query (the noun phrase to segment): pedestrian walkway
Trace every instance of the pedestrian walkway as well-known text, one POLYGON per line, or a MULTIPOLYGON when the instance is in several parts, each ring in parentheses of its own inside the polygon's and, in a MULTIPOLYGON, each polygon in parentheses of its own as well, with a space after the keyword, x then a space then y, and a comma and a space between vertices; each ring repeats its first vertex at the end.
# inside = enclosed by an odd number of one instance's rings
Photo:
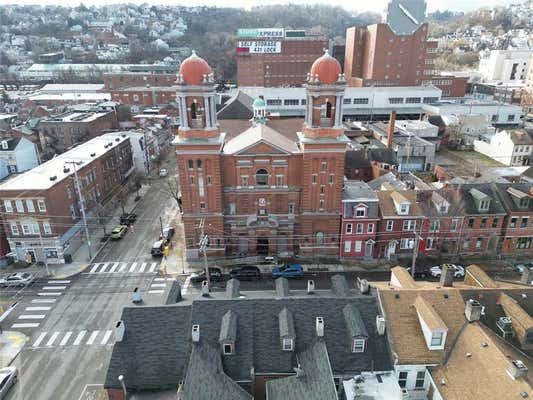
POLYGON ((38 298, 32 300, 30 305, 26 306, 22 314, 18 316, 17 320, 11 327, 12 329, 33 328, 39 327, 56 302, 58 297, 62 295, 72 281, 69 280, 48 280, 46 283, 37 294, 38 298))
POLYGON ((160 266, 160 262, 131 262, 109 261, 111 262, 91 263, 86 270, 82 274, 86 275, 103 274, 153 274, 158 273, 160 266))
POLYGON ((27 336, 19 332, 8 331, 4 331, 0 336, 0 367, 2 368, 10 365, 22 349, 28 339, 27 336))
POLYGON ((166 290, 168 281, 173 281, 176 279, 172 278, 168 278, 158 277, 159 278, 154 278, 147 293, 152 294, 163 294, 166 290))
POLYGON ((112 330, 81 330, 77 331, 64 331, 42 332, 32 339, 31 349, 53 348, 71 346, 71 347, 82 346, 112 346, 115 341, 112 330))

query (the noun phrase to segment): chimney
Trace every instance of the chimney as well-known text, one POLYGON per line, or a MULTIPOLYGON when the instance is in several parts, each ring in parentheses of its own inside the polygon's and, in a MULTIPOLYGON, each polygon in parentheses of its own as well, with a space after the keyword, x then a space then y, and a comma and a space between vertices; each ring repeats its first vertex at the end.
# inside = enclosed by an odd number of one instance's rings
POLYGON ((376 318, 376 323, 377 331, 379 335, 384 335, 385 333, 386 325, 386 321, 384 317, 379 315, 377 315, 376 318))
POLYGON ((124 321, 122 320, 120 320, 116 323, 115 328, 115 342, 122 342, 125 332, 125 328, 124 321))
POLYGON ((198 325, 193 325, 192 328, 192 341, 196 343, 198 343, 200 339, 200 326, 198 325))
POLYGON ((202 282, 201 293, 202 296, 204 297, 208 297, 209 295, 209 286, 207 280, 206 280, 202 282))
POLYGON ((453 285, 454 273, 454 269, 449 266, 448 264, 444 264, 443 266, 441 275, 440 280, 440 286, 443 287, 452 287, 453 285))
POLYGON ((521 283, 525 284, 530 285, 532 280, 533 280, 533 271, 526 265, 524 265, 524 267, 521 278, 521 283))
POLYGON ((308 280, 307 287, 307 294, 311 295, 312 294, 313 294, 315 289, 315 285, 314 280, 308 280))
POLYGON ((142 299, 141 293, 138 288, 139 287, 135 287, 133 291, 132 300, 133 303, 136 304, 142 303, 143 300, 142 299))
POLYGON ((393 139, 395 130, 396 111, 392 111, 390 115, 387 137, 387 148, 392 148, 393 139))
POLYGON ((317 317, 316 320, 316 331, 317 337, 323 337, 324 335, 324 321, 323 317, 317 317))
POLYGON ((368 280, 357 277, 356 283, 356 287, 358 287, 361 293, 364 294, 368 294, 370 290, 370 285, 368 281, 368 280))
POLYGON ((528 372, 528 369, 524 363, 520 360, 510 360, 507 370, 507 372, 514 380, 527 376, 528 372))
POLYGON ((480 319, 482 307, 478 300, 470 299, 466 302, 465 311, 465 313, 466 319, 470 322, 478 321, 480 319))

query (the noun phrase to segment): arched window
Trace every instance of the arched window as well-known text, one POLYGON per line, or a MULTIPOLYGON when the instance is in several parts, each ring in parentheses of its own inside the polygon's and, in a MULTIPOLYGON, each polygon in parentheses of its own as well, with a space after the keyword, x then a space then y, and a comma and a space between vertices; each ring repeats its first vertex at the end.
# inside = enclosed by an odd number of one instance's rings
POLYGON ((196 103, 192 103, 190 108, 191 110, 191 119, 193 119, 193 120, 197 118, 196 103))
POLYGON ((315 235, 315 242, 317 246, 320 246, 324 244, 324 233, 322 232, 316 232, 315 235))
POLYGON ((329 102, 329 99, 326 103, 326 118, 331 118, 332 109, 331 102, 329 102))
POLYGON ((268 185, 268 171, 264 169, 259 169, 256 173, 255 177, 256 179, 256 185, 268 185))

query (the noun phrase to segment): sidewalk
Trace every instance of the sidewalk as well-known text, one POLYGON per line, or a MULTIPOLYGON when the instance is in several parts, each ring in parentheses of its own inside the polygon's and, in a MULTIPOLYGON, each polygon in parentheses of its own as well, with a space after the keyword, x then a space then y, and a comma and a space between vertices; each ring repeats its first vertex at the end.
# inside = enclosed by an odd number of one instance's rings
POLYGON ((0 336, 0 367, 5 367, 11 364, 20 352, 28 339, 27 336, 19 332, 9 331, 4 331, 0 336))

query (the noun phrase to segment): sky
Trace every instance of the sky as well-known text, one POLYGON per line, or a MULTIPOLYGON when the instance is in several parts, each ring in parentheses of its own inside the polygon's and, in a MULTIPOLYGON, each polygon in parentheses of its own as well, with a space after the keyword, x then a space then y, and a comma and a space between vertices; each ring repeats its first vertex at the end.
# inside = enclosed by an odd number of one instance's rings
MULTIPOLYGON (((373 11, 382 14, 389 0, 377 0, 369 1, 357 0, 353 1, 339 0, 308 0, 304 1, 300 0, 263 0, 259 1, 241 0, 146 0, 83 0, 82 3, 88 6, 93 5, 97 5, 121 3, 133 3, 140 4, 145 2, 151 4, 180 5, 194 6, 201 5, 205 5, 223 7, 246 7, 251 3, 254 5, 268 5, 284 3, 305 4, 321 4, 339 5, 353 11, 373 11)), ((512 3, 516 3, 520 0, 426 0, 428 5, 428 13, 438 9, 442 10, 469 11, 477 8, 489 6, 503 6, 512 3)), ((46 5, 51 4, 56 5, 71 6, 79 4, 80 0, 2 0, 1 3, 26 4, 37 4, 46 5)))

